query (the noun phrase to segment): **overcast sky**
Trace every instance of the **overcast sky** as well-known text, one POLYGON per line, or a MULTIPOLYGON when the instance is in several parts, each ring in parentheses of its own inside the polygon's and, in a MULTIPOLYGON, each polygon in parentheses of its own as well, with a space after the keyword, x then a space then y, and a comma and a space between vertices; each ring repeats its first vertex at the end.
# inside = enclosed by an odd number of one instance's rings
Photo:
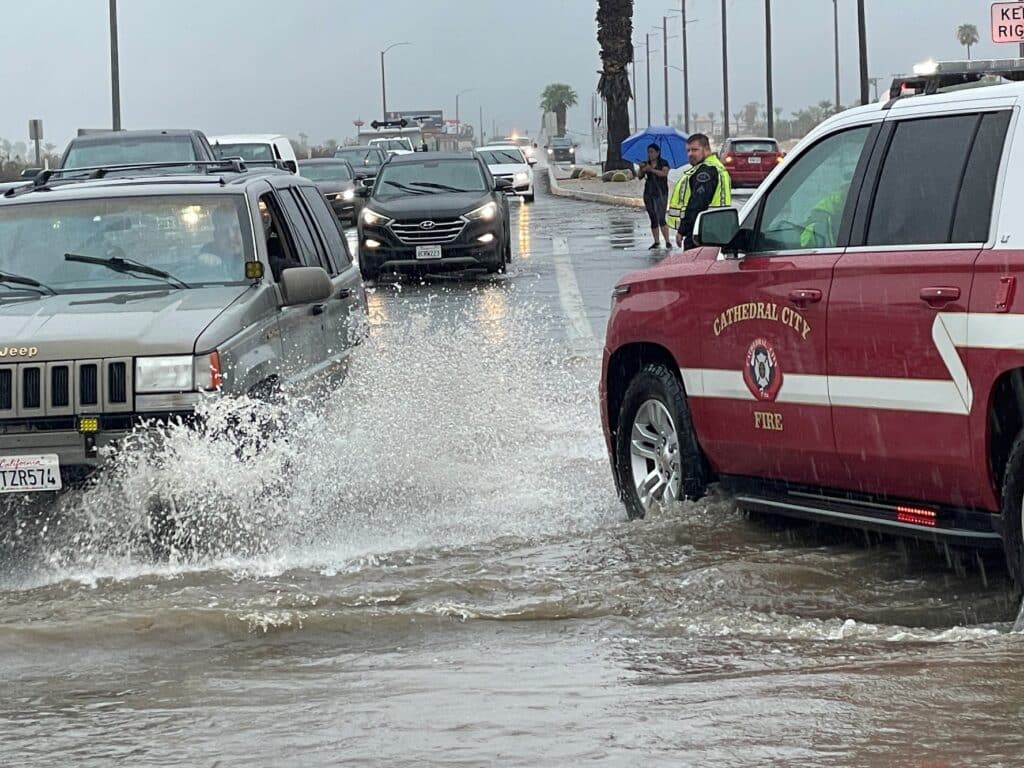
MULTIPOLYGON (((235 0, 119 0, 122 115, 125 128, 197 127, 211 134, 234 132, 304 132, 316 141, 353 135, 356 117, 368 121, 380 115, 380 49, 393 42, 412 42, 387 54, 388 100, 390 109, 443 109, 451 117, 457 91, 475 89, 461 96, 461 118, 477 124, 482 106, 488 134, 495 120, 500 133, 539 129, 538 96, 548 82, 566 81, 578 91, 581 105, 569 114, 569 130, 589 135, 590 105, 600 65, 592 0, 235 0)), ((0 137, 25 141, 28 118, 42 117, 47 140, 61 146, 81 127, 105 127, 111 124, 107 0, 33 0, 5 3, 0 45, 5 60, 4 107, 0 112, 0 137)), ((965 21, 978 25, 981 38, 975 57, 1013 56, 1017 48, 990 43, 989 0, 867 0, 870 74, 886 78, 928 58, 963 58, 954 28, 965 21)), ((776 103, 788 112, 833 96, 832 0, 773 0, 776 103)), ((734 113, 747 101, 764 101, 763 0, 729 0, 730 94, 734 113)), ((720 0, 689 0, 692 112, 721 111, 720 0)), ((679 0, 635 0, 635 39, 652 32, 652 114, 658 123, 663 112, 661 17, 679 0)), ((855 0, 840 0, 842 101, 847 104, 857 96, 855 0)), ((669 63, 680 64, 679 15, 669 19, 669 63)), ((670 69, 670 107, 672 115, 682 111, 681 75, 670 69)), ((641 121, 646 116, 644 64, 638 65, 641 121)))

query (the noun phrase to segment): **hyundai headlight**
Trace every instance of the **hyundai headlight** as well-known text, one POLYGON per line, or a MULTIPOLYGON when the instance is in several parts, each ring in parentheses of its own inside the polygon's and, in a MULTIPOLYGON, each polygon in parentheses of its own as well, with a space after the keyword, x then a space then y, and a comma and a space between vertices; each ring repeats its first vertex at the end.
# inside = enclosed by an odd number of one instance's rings
POLYGON ((385 226, 392 220, 376 212, 369 208, 364 208, 362 215, 363 224, 370 226, 385 226))
POLYGON ((221 388, 222 378, 219 355, 215 352, 206 355, 198 356, 187 355, 160 357, 140 357, 135 360, 135 392, 141 394, 194 391, 198 390, 211 391, 221 388))
POLYGON ((340 195, 341 199, 345 201, 352 201, 355 195, 354 190, 350 189, 343 191, 340 195))
POLYGON ((463 218, 469 221, 492 221, 495 217, 497 213, 497 204, 492 201, 464 215, 463 218))

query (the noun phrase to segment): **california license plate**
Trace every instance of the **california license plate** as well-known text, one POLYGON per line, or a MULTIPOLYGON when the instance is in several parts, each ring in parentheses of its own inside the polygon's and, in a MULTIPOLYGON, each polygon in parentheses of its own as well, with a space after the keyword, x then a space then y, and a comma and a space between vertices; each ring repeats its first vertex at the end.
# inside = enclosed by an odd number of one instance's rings
POLYGON ((0 456, 0 493, 14 493, 61 490, 62 486, 58 456, 54 454, 43 454, 41 455, 9 456, 0 456))
POLYGON ((421 245, 416 247, 416 258, 419 260, 442 259, 442 250, 440 245, 421 245))
POLYGON ((748 158, 748 164, 754 165, 758 165, 761 164, 761 158, 759 157, 752 157, 748 158))

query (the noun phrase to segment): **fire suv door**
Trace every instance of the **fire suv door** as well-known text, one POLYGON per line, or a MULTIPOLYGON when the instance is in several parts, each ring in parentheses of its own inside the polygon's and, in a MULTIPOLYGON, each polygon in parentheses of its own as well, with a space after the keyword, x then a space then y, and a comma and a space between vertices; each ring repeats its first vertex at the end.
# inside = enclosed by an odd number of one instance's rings
POLYGON ((832 133, 796 157, 745 219, 740 236, 745 243, 737 259, 721 255, 706 275, 709 289, 700 299, 706 321, 702 336, 703 371, 684 373, 702 445, 714 467, 721 473, 771 478, 818 485, 838 469, 827 385, 828 324, 827 313, 834 267, 843 252, 844 225, 852 216, 852 205, 847 206, 850 184, 875 128, 861 126, 832 133))
POLYGON ((988 236, 993 197, 1009 112, 951 114, 887 122, 874 160, 870 194, 862 194, 852 228, 851 245, 836 267, 829 313, 829 386, 837 444, 847 475, 846 488, 922 501, 936 500, 968 506, 979 502, 980 487, 988 480, 975 471, 969 437, 969 416, 973 408, 984 407, 973 391, 966 367, 967 326, 975 263, 988 236))

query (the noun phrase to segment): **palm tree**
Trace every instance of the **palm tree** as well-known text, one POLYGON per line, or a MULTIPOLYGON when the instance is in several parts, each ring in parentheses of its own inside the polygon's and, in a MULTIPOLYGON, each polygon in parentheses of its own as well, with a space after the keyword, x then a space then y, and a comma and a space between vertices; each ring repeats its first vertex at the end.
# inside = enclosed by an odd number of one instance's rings
POLYGON ((545 113, 554 112, 556 116, 557 135, 561 136, 565 135, 567 109, 577 105, 578 99, 577 94, 571 86, 563 83, 552 83, 547 86, 542 94, 540 107, 545 113))
POLYGON ((707 117, 710 123, 710 127, 708 133, 709 136, 713 135, 715 126, 716 114, 713 110, 707 113, 707 117))
POLYGON ((967 59, 971 60, 971 47, 979 42, 979 34, 976 25, 966 23, 959 26, 956 33, 957 38, 960 44, 966 47, 967 51, 967 59))
POLYGON ((628 68, 635 58, 632 41, 633 27, 633 0, 598 0, 597 21, 597 35, 603 65, 597 89, 606 103, 607 115, 607 155, 605 159, 605 170, 630 168, 631 164, 621 158, 621 144, 629 135, 629 103, 633 96, 630 84, 628 68))

